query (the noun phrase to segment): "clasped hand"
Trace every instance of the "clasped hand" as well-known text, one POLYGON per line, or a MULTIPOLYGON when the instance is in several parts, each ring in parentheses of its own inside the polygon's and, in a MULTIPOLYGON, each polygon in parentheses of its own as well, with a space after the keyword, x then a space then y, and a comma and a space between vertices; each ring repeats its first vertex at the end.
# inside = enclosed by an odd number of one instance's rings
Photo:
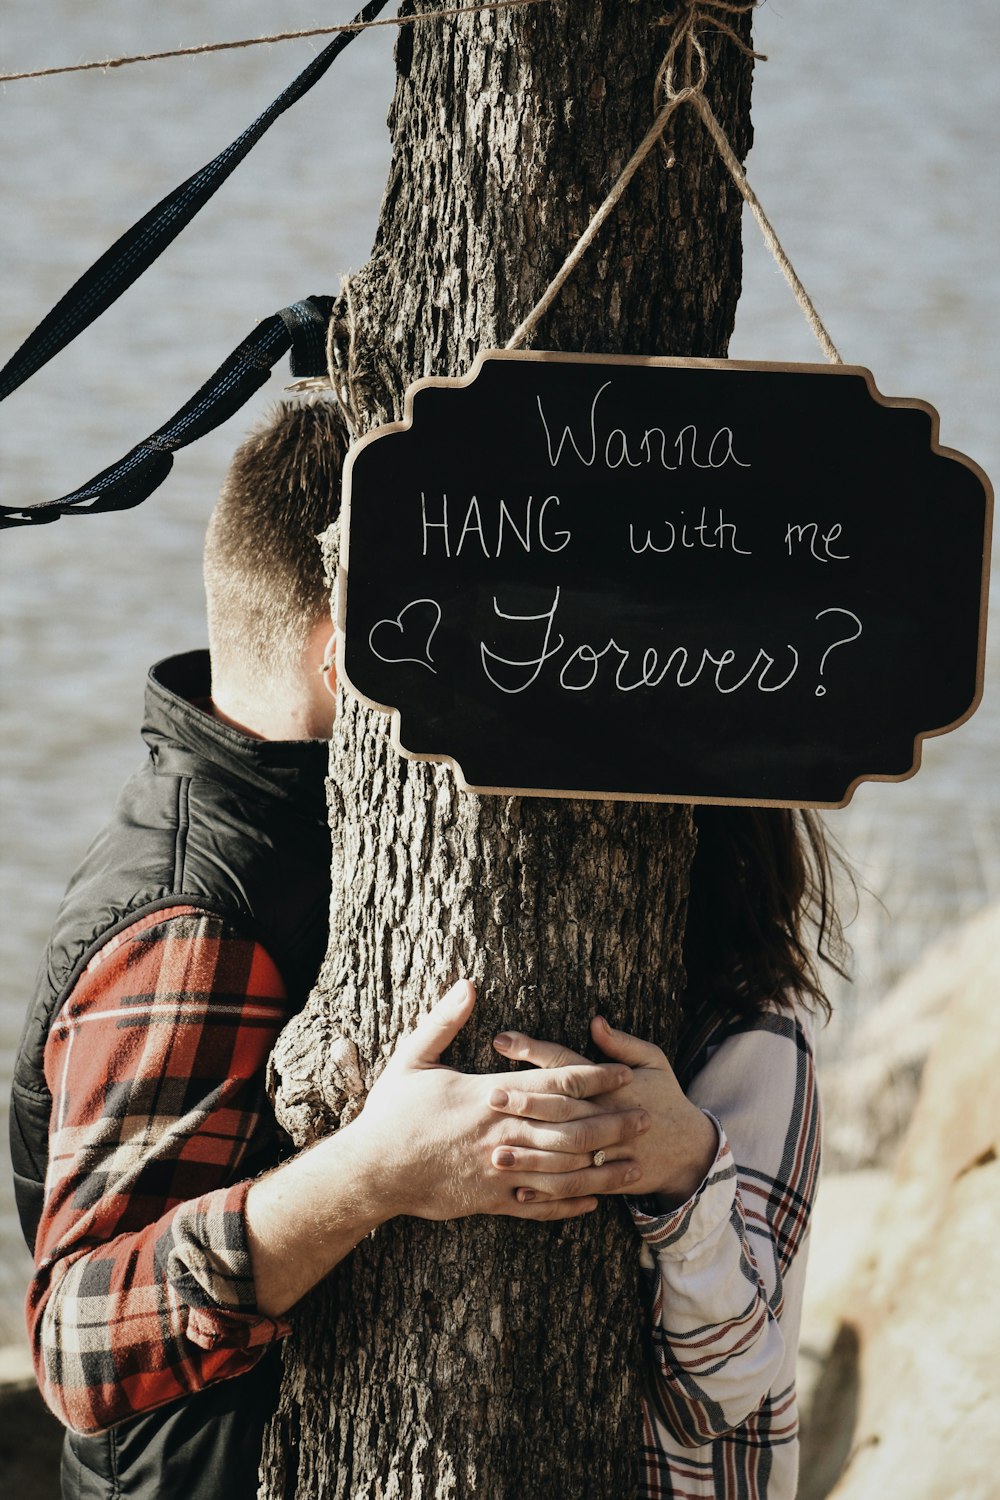
MULTIPOLYGON (((615 1091, 599 1094, 587 1102, 593 1124, 637 1112, 645 1123, 626 1147, 613 1145, 605 1151, 606 1167, 618 1165, 625 1149, 629 1167, 623 1184, 594 1190, 600 1192, 628 1191, 633 1196, 658 1195, 665 1209, 686 1202, 702 1183, 718 1152, 719 1134, 714 1122, 686 1097, 662 1048, 613 1027, 602 1017, 593 1018, 590 1029, 594 1043, 606 1056, 628 1066, 629 1075, 615 1091)), ((587 1061, 571 1049, 508 1031, 494 1038, 494 1047, 506 1057, 530 1063, 544 1072, 517 1075, 505 1101, 493 1095, 493 1106, 518 1119, 534 1119, 541 1100, 536 1091, 539 1078, 560 1077, 587 1061)), ((515 1169, 531 1158, 529 1152, 507 1151, 505 1165, 515 1169)))
POLYGON ((686 1100, 661 1049, 593 1022, 594 1040, 611 1061, 596 1064, 567 1049, 515 1033, 502 1033, 493 1043, 504 1056, 533 1064, 538 1071, 479 1075, 462 1073, 441 1065, 440 1056, 471 1016, 475 998, 473 985, 461 980, 399 1045, 370 1092, 362 1113, 349 1128, 365 1155, 370 1186, 379 1194, 386 1218, 400 1213, 437 1220, 481 1213, 550 1220, 569 1218, 594 1210, 601 1195, 626 1192, 672 1194, 680 1203, 696 1188, 715 1155, 716 1131, 710 1120, 686 1100), (596 1152, 605 1153, 601 1166, 593 1164, 596 1152))

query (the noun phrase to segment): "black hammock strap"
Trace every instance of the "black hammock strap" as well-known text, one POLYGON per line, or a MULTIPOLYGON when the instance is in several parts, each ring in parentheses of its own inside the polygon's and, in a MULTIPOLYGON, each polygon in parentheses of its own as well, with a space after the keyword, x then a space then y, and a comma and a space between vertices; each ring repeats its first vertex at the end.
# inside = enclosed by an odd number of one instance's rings
POLYGON ((291 348, 291 372, 297 376, 317 376, 326 373, 326 332, 334 299, 330 296, 311 296, 284 309, 259 323, 199 390, 172 418, 116 463, 73 492, 60 498, 23 508, 0 505, 0 528, 51 522, 62 516, 125 510, 141 504, 165 479, 173 466, 173 452, 204 436, 238 410, 267 380, 275 363, 291 348))
MULTIPOLYGON (((302 97, 320 79, 357 32, 343 32, 334 38, 272 103, 235 141, 151 209, 95 262, 50 311, 0 371, 0 400, 4 399, 73 340, 121 296, 177 236, 218 189, 278 117, 302 97)), ((369 22, 384 8, 388 0, 369 0, 352 24, 369 22)))

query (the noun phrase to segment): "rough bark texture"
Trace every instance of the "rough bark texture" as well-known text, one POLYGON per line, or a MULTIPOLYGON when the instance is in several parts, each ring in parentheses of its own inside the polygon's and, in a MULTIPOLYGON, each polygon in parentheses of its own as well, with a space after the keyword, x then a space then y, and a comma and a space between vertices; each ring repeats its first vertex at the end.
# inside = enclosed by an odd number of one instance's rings
MULTIPOLYGON (((382 716, 344 700, 332 750, 333 939, 317 993, 278 1044, 273 1069, 278 1116, 301 1145, 357 1110, 357 1075, 369 1083, 397 1038, 458 973, 476 978, 481 1003, 449 1060, 461 1068, 496 1069, 489 1038, 506 1025, 583 1047, 594 1011, 670 1047, 675 1036, 686 886, 693 844, 688 810, 654 805, 479 797, 458 792, 448 770, 396 757, 382 716)), ((621 1205, 609 1199, 596 1214, 558 1227, 480 1218, 444 1224, 397 1220, 370 1238, 300 1310, 286 1357, 281 1404, 266 1443, 261 1494, 272 1497, 474 1497, 478 1500, 564 1495, 616 1500, 635 1493, 640 1430, 642 1312, 635 1235, 621 1205)), ((553 0, 550 5, 404 29, 397 50, 398 84, 390 118, 395 150, 373 257, 352 282, 356 364, 366 426, 399 414, 406 384, 421 375, 465 372, 479 348, 501 345, 543 289, 642 136, 651 117, 653 79, 667 42, 648 0, 553 0)), ((739 200, 697 120, 677 117, 673 171, 656 152, 534 340, 540 348, 717 356, 725 353, 740 282, 739 200)), ((711 99, 742 155, 749 145, 749 64, 728 41, 710 37, 711 99)))

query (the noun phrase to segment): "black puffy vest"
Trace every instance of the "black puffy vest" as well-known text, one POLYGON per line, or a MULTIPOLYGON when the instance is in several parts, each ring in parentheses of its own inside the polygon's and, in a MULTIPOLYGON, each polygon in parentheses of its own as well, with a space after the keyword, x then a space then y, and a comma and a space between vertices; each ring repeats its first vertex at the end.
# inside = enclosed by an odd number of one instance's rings
MULTIPOLYGON (((302 1006, 325 953, 328 926, 330 846, 325 797, 327 744, 317 741, 256 741, 232 730, 193 705, 210 695, 208 655, 197 651, 159 664, 149 675, 143 731, 149 758, 123 789, 110 824, 93 844, 70 884, 55 923, 17 1054, 11 1100, 11 1148, 18 1208, 29 1249, 33 1247, 42 1205, 51 1103, 43 1072, 44 1047, 51 1023, 90 958, 113 933, 155 910, 185 903, 234 921, 266 947, 289 989, 289 1014, 302 1006)), ((63 1463, 63 1495, 78 1500, 172 1497, 246 1500, 254 1495, 263 1424, 274 1407, 277 1373, 275 1350, 251 1372, 92 1437, 67 1432, 63 1463)))

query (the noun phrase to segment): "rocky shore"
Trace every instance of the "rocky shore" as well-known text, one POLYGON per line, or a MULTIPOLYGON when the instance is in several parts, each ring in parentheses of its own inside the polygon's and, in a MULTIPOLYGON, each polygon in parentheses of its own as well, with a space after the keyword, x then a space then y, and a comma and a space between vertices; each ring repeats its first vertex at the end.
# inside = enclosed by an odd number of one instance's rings
POLYGON ((1000 1423, 996 1421, 1000 1333, 1000 1291, 995 1273, 1000 1218, 1000 906, 994 905, 934 947, 857 1032, 849 1055, 824 1083, 831 1155, 847 1172, 829 1178, 820 1192, 803 1340, 804 1432, 801 1500, 862 1500, 899 1495, 911 1500, 995 1500, 1000 1490, 1000 1423))

